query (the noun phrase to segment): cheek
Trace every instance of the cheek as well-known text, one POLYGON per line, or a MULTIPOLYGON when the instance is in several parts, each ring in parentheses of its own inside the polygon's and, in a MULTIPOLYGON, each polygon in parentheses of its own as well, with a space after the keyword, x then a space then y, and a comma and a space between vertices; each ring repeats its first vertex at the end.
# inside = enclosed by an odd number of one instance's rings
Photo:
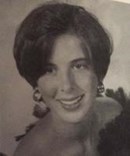
POLYGON ((51 80, 44 78, 39 78, 38 82, 38 86, 43 97, 44 99, 46 97, 51 98, 55 97, 57 90, 56 86, 56 82, 54 80, 53 82, 51 78, 51 80))
POLYGON ((91 92, 95 93, 97 89, 97 78, 95 74, 93 73, 83 73, 75 76, 75 81, 78 87, 86 92, 90 92, 91 94, 91 92))

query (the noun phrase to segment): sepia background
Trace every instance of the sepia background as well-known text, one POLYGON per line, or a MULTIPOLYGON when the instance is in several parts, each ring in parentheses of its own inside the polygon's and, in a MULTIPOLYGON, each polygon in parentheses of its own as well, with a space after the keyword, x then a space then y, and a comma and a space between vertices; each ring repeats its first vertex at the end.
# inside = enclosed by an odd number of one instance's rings
MULTIPOLYGON (((23 134, 26 126, 30 123, 36 120, 32 115, 32 112, 34 104, 32 97, 33 90, 25 80, 20 77, 16 68, 15 63, 13 57, 13 44, 16 31, 20 23, 31 10, 46 1, 44 0, 0 0, 0 152, 4 152, 10 156, 12 155, 17 145, 15 141, 14 137, 20 134, 23 134)), ((111 88, 116 89, 121 85, 129 95, 130 93, 130 29, 130 4, 117 2, 114 2, 110 0, 60 0, 60 2, 67 2, 84 6, 87 9, 98 16, 101 23, 109 30, 112 35, 114 43, 114 50, 110 67, 107 75, 104 82, 106 88, 111 88)))

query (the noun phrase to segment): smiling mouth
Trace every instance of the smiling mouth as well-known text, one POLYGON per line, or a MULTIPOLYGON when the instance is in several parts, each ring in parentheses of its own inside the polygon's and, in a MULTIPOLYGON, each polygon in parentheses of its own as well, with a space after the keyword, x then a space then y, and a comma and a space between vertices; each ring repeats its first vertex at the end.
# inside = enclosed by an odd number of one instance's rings
POLYGON ((84 95, 82 95, 75 98, 69 99, 62 99, 58 100, 62 105, 62 107, 68 110, 70 110, 78 108, 80 105, 80 101, 83 99, 84 95))

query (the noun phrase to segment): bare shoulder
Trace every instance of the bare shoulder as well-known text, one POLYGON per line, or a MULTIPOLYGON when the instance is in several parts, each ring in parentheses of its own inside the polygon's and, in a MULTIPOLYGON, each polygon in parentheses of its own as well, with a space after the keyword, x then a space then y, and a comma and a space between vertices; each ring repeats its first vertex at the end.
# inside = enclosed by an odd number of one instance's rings
POLYGON ((31 156, 33 152, 33 149, 37 148, 36 147, 34 143, 38 142, 35 140, 37 140, 35 136, 31 134, 30 136, 30 132, 25 136, 24 137, 21 141, 17 147, 15 152, 14 155, 15 156, 23 156, 21 155, 28 156, 26 155, 31 156), (29 149, 31 150, 28 150, 29 149))
POLYGON ((106 124, 116 118, 116 116, 117 116, 121 113, 122 109, 121 105, 115 100, 111 98, 107 97, 99 97, 96 99, 96 103, 94 108, 96 113, 98 117, 98 119, 101 127, 102 129, 105 125, 106 124))
POLYGON ((14 156, 35 156, 39 155, 40 156, 43 150, 47 147, 44 146, 48 143, 45 142, 49 139, 47 139, 48 136, 46 132, 47 131, 45 127, 44 129, 42 125, 41 127, 40 121, 29 133, 25 136, 19 144, 15 151, 14 156), (41 151, 41 153, 38 154, 39 151, 41 151))

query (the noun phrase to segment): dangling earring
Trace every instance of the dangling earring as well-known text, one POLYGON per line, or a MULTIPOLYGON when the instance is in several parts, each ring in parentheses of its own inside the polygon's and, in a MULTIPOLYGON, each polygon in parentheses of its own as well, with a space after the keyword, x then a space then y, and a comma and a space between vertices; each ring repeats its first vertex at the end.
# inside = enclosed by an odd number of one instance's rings
POLYGON ((33 115, 38 118, 42 118, 43 117, 48 113, 49 109, 46 105, 44 100, 43 99, 39 90, 37 89, 39 88, 35 88, 34 91, 33 95, 33 99, 35 102, 34 110, 33 111, 33 115))
POLYGON ((38 103, 41 101, 42 101, 42 97, 40 91, 36 88, 35 90, 34 88, 33 99, 34 101, 38 103))
POLYGON ((100 95, 105 91, 105 89, 103 83, 100 81, 97 87, 97 94, 100 95))

